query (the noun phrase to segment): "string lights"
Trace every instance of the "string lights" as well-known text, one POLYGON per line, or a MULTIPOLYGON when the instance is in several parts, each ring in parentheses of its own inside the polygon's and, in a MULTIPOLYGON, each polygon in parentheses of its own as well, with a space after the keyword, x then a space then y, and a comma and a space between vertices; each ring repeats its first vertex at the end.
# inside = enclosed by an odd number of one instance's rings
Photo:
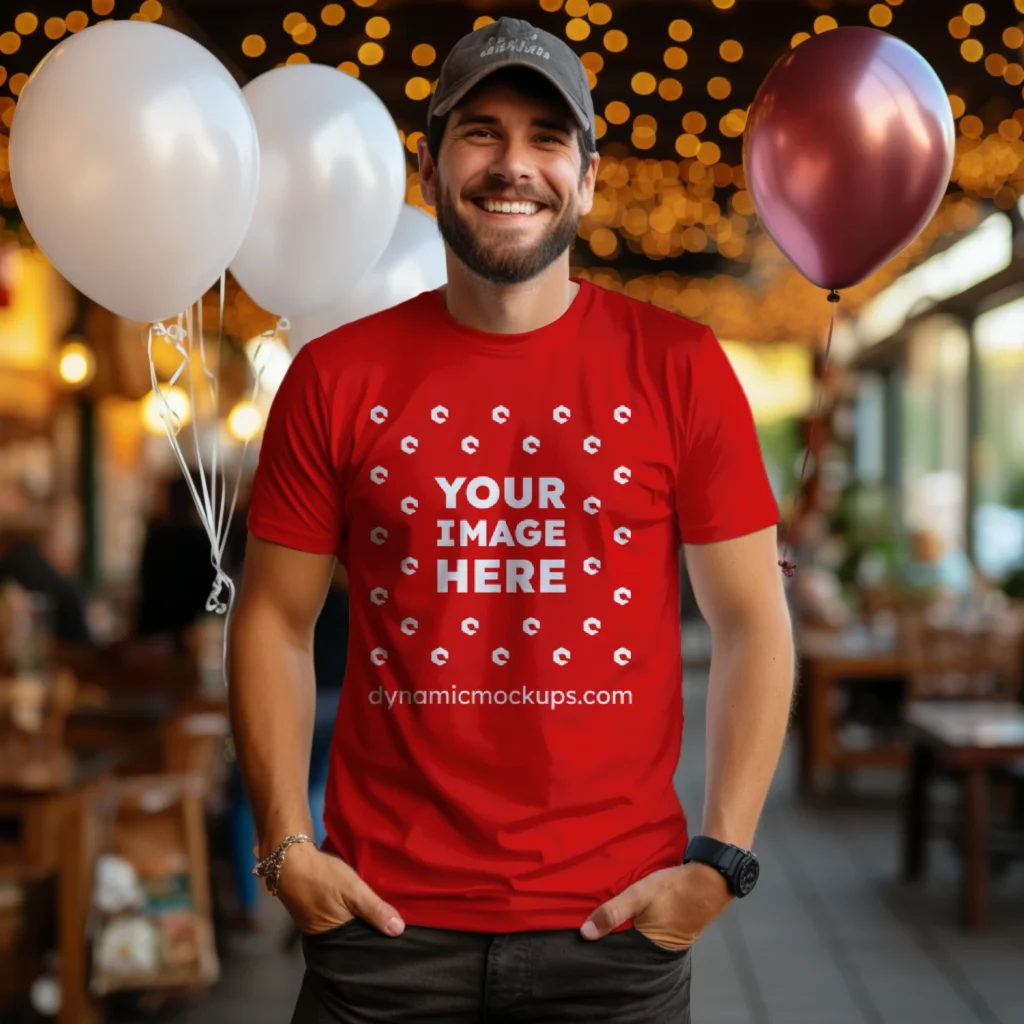
MULTIPOLYGON (((769 18, 728 0, 686 10, 578 0, 537 0, 530 20, 567 39, 581 56, 595 101, 602 163, 592 212, 582 219, 575 252, 583 273, 610 287, 621 288, 688 316, 718 317, 723 336, 765 340, 821 337, 822 317, 803 309, 820 305, 760 229, 740 163, 740 144, 755 83, 765 74, 763 29, 769 18), (716 257, 731 273, 708 277, 674 273, 679 269, 711 272, 716 257), (762 284, 757 291, 742 282, 749 268, 762 284)), ((978 98, 990 99, 994 88, 1024 88, 1024 22, 993 26, 995 7, 949 0, 928 0, 926 12, 898 0, 879 0, 858 6, 792 4, 792 18, 777 8, 773 16, 779 51, 845 24, 867 24, 892 32, 904 27, 913 46, 913 17, 940 17, 953 44, 950 105, 958 129, 952 191, 919 243, 855 292, 866 299, 919 258, 936 238, 967 226, 983 199, 1007 210, 1024 192, 1024 110, 997 112, 978 98)), ((239 16, 235 38, 217 40, 252 78, 277 64, 327 62, 356 77, 364 76, 393 108, 409 157, 408 201, 423 206, 414 158, 425 112, 446 48, 461 31, 494 21, 471 2, 446 5, 445 18, 429 20, 422 5, 370 0, 315 1, 308 8, 239 16)), ((110 16, 155 22, 169 18, 159 0, 79 0, 81 10, 49 0, 24 0, 27 9, 0 16, 0 202, 13 206, 7 159, 7 133, 31 69, 54 42, 110 16)), ((263 314, 238 291, 232 308, 244 335, 260 334, 263 314)), ((843 302, 853 311, 858 297, 851 293, 843 302)), ((1013 0, 1017 12, 1024 16, 1024 0, 1013 0)))

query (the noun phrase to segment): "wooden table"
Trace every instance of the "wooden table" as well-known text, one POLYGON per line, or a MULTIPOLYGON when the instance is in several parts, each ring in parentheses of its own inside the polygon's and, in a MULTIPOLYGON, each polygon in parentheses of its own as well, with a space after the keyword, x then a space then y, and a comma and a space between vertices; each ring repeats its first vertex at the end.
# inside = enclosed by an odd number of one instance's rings
POLYGON ((840 681, 855 684, 859 681, 887 678, 908 678, 912 667, 909 655, 895 646, 894 641, 880 640, 865 632, 833 632, 804 630, 799 634, 797 646, 800 666, 801 713, 800 782, 802 793, 811 797, 819 795, 820 769, 845 770, 860 768, 902 768, 906 762, 906 745, 899 743, 889 743, 865 749, 845 749, 837 742, 834 702, 840 681))
POLYGON ((1014 703, 926 701, 909 704, 905 717, 913 731, 903 835, 903 876, 907 881, 920 877, 924 869, 928 823, 927 794, 929 779, 940 769, 964 775, 963 917, 966 927, 979 930, 988 924, 989 769, 1024 758, 1024 706, 1014 703))
POLYGON ((56 875, 58 879, 58 922, 61 963, 62 1002, 59 1024, 94 1024, 102 1019, 100 1008, 88 992, 90 966, 87 957, 86 928, 91 901, 94 866, 99 844, 100 798, 110 777, 131 753, 131 748, 79 751, 60 748, 14 750, 7 746, 0 754, 0 878, 26 882, 56 875))
POLYGON ((66 745, 79 749, 121 747, 131 742, 134 749, 133 762, 121 766, 120 771, 135 774, 145 774, 160 770, 162 753, 161 744, 161 731, 167 721, 171 720, 183 699, 177 695, 150 692, 141 694, 113 693, 100 706, 76 706, 67 717, 64 726, 64 738, 66 745))

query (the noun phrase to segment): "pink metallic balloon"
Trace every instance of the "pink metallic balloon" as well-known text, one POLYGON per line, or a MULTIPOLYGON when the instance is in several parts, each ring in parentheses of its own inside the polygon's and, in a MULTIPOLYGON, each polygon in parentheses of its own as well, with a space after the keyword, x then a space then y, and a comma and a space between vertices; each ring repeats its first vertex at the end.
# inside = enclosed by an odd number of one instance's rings
POLYGON ((932 217, 948 185, 953 162, 955 131, 948 95, 936 73, 920 54, 898 38, 871 28, 851 27, 829 31, 800 44, 776 64, 761 87, 750 110, 744 142, 744 165, 748 187, 765 228, 792 262, 813 283, 827 289, 848 288, 863 280, 910 244, 932 217))

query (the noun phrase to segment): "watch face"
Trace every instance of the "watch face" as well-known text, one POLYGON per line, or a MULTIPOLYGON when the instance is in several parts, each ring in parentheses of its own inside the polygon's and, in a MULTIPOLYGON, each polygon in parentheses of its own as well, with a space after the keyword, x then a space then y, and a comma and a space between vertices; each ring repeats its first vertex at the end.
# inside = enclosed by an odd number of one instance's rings
POLYGON ((749 854, 740 864, 736 877, 736 890, 737 896, 742 897, 748 895, 756 885, 759 875, 759 864, 754 854, 749 854))

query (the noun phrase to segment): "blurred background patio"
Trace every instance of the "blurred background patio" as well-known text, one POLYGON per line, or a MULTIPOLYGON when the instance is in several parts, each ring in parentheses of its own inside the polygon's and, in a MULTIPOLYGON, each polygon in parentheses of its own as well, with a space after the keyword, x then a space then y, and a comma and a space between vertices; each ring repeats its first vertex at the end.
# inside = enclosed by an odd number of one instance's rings
MULTIPOLYGON (((602 163, 594 211, 581 222, 573 273, 712 326, 747 390, 798 571, 788 585, 802 668, 791 740, 756 844, 765 866, 757 893, 715 925, 696 950, 694 1021, 706 1024, 914 1021, 1019 1024, 1024 1009, 1024 461, 1024 0, 673 0, 452 0, 345 0, 324 6, 269 0, 96 0, 76 11, 50 0, 11 0, 0 15, 0 841, 0 1019, 21 1022, 287 1020, 303 966, 285 919, 245 878, 245 810, 231 756, 221 664, 222 619, 204 610, 214 573, 151 391, 144 328, 89 303, 55 272, 22 224, 8 173, 8 133, 29 74, 56 41, 106 18, 157 21, 184 31, 214 52, 242 83, 282 63, 321 62, 359 77, 386 102, 407 146, 407 203, 422 207, 414 154, 441 59, 460 34, 503 13, 524 17, 569 39, 588 69, 598 114, 602 163), (740 161, 747 110, 764 75, 787 50, 838 25, 876 25, 905 39, 935 66, 957 123, 957 156, 946 198, 920 238, 868 281, 843 294, 831 359, 822 359, 830 308, 761 230, 740 161), (797 487, 805 445, 812 449, 805 488, 797 487)), ((225 564, 236 575, 243 552, 245 496, 272 396, 293 354, 265 311, 228 278, 220 355, 221 399, 210 403, 197 364, 170 394, 185 424, 202 421, 201 451, 217 439, 230 471, 242 477, 240 508, 225 564), (257 361, 264 390, 251 399, 257 361)), ((691 595, 683 588, 687 731, 678 785, 688 816, 700 820, 707 635, 691 595)), ((322 621, 322 672, 344 655, 347 603, 342 572, 322 621)), ((180 364, 171 346, 156 347, 158 375, 165 386, 180 364)), ((202 305, 207 326, 219 320, 219 295, 211 291, 202 305)))

